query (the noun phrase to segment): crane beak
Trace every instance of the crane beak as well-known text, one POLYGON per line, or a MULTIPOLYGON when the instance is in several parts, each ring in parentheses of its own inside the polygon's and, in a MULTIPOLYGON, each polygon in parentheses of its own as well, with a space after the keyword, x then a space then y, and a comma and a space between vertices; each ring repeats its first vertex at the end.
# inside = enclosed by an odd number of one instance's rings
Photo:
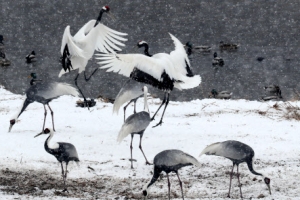
POLYGON ((33 137, 35 138, 43 134, 43 132, 40 133, 33 137))
POLYGON ((271 193, 270 184, 267 184, 268 189, 271 196, 271 193))
POLYGON ((8 131, 9 132, 10 132, 13 126, 11 123, 8 131))
POLYGON ((110 11, 106 13, 108 14, 107 15, 114 21, 116 20, 116 18, 110 11))

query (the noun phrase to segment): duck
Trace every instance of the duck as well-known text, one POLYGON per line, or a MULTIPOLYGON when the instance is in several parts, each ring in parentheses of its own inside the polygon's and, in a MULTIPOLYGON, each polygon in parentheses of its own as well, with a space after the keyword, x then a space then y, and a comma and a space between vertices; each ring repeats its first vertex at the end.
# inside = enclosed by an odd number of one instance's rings
POLYGON ((229 43, 225 43, 222 41, 220 41, 219 48, 222 50, 234 50, 238 49, 239 45, 240 44, 229 43))
POLYGON ((8 66, 12 63, 7 59, 6 60, 6 56, 4 52, 0 51, 0 65, 4 66, 8 66))
POLYGON ((224 64, 224 60, 220 57, 218 57, 217 52, 214 52, 213 57, 214 55, 214 58, 212 62, 213 67, 214 66, 218 65, 219 66, 223 66, 224 64))
POLYGON ((3 35, 0 35, 0 50, 4 49, 4 45, 3 41, 4 39, 3 35))
POLYGON ((32 73, 27 77, 32 78, 30 82, 30 85, 34 85, 38 82, 43 80, 38 80, 37 77, 36 73, 32 72, 34 73, 32 73))
POLYGON ((265 96, 261 97, 261 100, 266 101, 273 100, 277 100, 281 99, 277 96, 273 96, 275 95, 271 96, 273 95, 269 96, 265 96))
POLYGON ((25 57, 26 59, 26 63, 31 63, 36 61, 35 58, 36 58, 35 55, 36 55, 35 51, 33 51, 25 57))
POLYGON ((211 50, 211 47, 209 46, 199 45, 201 46, 195 46, 189 41, 183 46, 186 48, 186 52, 189 57, 193 52, 193 50, 194 50, 205 53, 208 52, 212 51, 211 50))
POLYGON ((223 91, 219 92, 218 93, 216 89, 212 89, 211 94, 210 93, 209 98, 222 99, 230 99, 233 93, 228 91, 223 91))
POLYGON ((267 96, 275 96, 279 98, 282 98, 281 91, 280 87, 278 85, 272 84, 271 85, 265 86, 264 87, 265 92, 267 96))
POLYGON ((262 57, 257 57, 257 61, 261 62, 262 61, 266 58, 262 57))

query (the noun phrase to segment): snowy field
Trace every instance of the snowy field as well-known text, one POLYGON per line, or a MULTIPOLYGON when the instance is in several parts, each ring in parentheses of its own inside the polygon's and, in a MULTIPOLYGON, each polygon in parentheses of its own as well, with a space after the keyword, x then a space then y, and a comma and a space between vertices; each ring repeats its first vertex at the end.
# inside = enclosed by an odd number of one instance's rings
MULTIPOLYGON (((134 136, 133 157, 137 160, 134 164, 134 170, 130 169, 130 137, 125 138, 124 142, 117 144, 116 139, 123 122, 123 114, 120 109, 119 115, 112 114, 112 104, 97 100, 97 105, 89 110, 85 108, 76 107, 75 103, 79 98, 64 96, 52 101, 50 105, 54 112, 56 132, 52 141, 70 142, 76 146, 80 160, 80 167, 71 162, 67 181, 69 193, 62 193, 63 185, 60 166, 55 158, 44 150, 45 135, 35 138, 36 134, 41 132, 44 112, 42 104, 36 103, 29 105, 26 111, 22 114, 10 133, 8 133, 10 117, 16 113, 24 100, 24 96, 13 94, 0 87, 0 121, 1 125, 0 166, 0 199, 139 199, 143 199, 142 188, 152 176, 153 166, 145 165, 145 160, 138 147, 139 137, 134 136)), ((188 102, 170 102, 165 115, 163 125, 155 128, 151 128, 159 121, 161 112, 145 131, 143 142, 143 150, 151 163, 155 155, 165 149, 179 149, 197 158, 202 165, 199 169, 194 166, 182 168, 179 172, 183 185, 185 199, 226 199, 229 185, 229 175, 232 165, 230 160, 215 156, 206 156, 198 157, 201 151, 211 143, 228 140, 238 140, 251 146, 256 154, 255 169, 271 179, 271 185, 272 195, 269 195, 266 185, 262 182, 262 178, 250 173, 245 163, 240 165, 241 178, 243 195, 245 199, 300 199, 300 126, 299 121, 295 120, 298 115, 299 102, 263 102, 240 100, 226 100, 205 99, 188 102)), ((160 180, 150 187, 148 199, 167 199, 167 179, 164 175, 160 180)), ((176 174, 171 174, 171 199, 182 199, 176 174)), ((149 106, 152 116, 160 104, 160 99, 154 99, 149 96, 149 106)), ((231 195, 233 199, 239 199, 239 190, 236 177, 234 177, 231 195)), ((48 112, 46 127, 52 128, 50 111, 48 112)), ((143 102, 141 98, 138 102, 138 112, 143 108, 143 102)), ((127 113, 131 114, 134 108, 130 106, 127 113)))

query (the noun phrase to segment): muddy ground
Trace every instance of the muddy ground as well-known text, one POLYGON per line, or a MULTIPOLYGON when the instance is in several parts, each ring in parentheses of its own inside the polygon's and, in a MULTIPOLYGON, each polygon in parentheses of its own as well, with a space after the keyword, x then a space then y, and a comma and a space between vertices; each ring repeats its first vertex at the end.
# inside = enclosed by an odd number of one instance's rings
MULTIPOLYGON (((66 197, 84 199, 144 199, 141 192, 144 184, 151 179, 136 178, 133 172, 133 177, 123 178, 111 177, 103 175, 91 179, 81 178, 67 178, 68 192, 62 192, 63 186, 62 178, 55 174, 43 170, 39 171, 35 170, 24 170, 18 171, 7 168, 0 171, 0 182, 2 193, 9 195, 39 197, 66 197)), ((186 199, 221 199, 226 198, 228 190, 229 176, 231 167, 226 160, 225 165, 216 167, 207 163, 202 164, 201 170, 194 167, 186 167, 180 171, 181 180, 183 181, 183 186, 184 194, 186 199)), ((296 199, 299 183, 299 170, 290 170, 290 167, 300 168, 299 161, 284 161, 272 163, 264 163, 259 160, 255 162, 257 170, 261 171, 265 168, 271 167, 273 172, 271 177, 272 189, 272 193, 281 193, 289 199, 296 199), (295 177, 293 182, 285 177, 295 177)), ((250 174, 244 164, 240 165, 242 189, 245 199, 258 199, 266 197, 272 199, 268 194, 267 188, 263 182, 261 177, 250 174)), ((166 177, 163 173, 161 177, 152 187, 148 199, 167 199, 167 181, 166 177)), ((175 174, 171 174, 170 178, 171 184, 171 199, 177 198, 181 199, 181 195, 179 185, 175 174)), ((239 199, 239 190, 236 178, 234 178, 233 182, 231 199, 239 199)), ((94 173, 93 169, 89 167, 90 172, 94 173)), ((23 199, 18 197, 17 199, 23 199)))

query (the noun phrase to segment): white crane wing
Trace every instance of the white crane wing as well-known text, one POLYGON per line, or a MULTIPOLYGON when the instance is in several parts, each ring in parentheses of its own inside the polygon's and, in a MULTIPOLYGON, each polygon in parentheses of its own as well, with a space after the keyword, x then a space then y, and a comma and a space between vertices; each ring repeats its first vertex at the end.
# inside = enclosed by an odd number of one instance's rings
MULTIPOLYGON (((175 50, 170 53, 170 56, 177 71, 182 74, 185 75, 186 75, 192 72, 190 71, 189 73, 190 67, 190 62, 187 55, 183 45, 176 37, 169 33, 173 41, 175 46, 175 50)), ((192 75, 191 73, 190 75, 192 75)))
POLYGON ((113 72, 118 73, 124 76, 129 77, 135 68, 149 75, 158 80, 160 80, 163 72, 165 72, 169 75, 172 80, 173 76, 171 72, 172 62, 168 59, 163 57, 163 55, 159 55, 157 54, 151 57, 146 56, 141 54, 96 54, 97 58, 95 58, 101 61, 97 63, 103 66, 99 67, 102 69, 107 69, 107 72, 113 72))
POLYGON ((91 46, 92 50, 92 51, 96 50, 105 53, 113 53, 116 51, 121 51, 121 48, 118 46, 126 46, 121 42, 127 41, 127 39, 121 36, 126 36, 127 34, 126 33, 122 33, 109 28, 106 26, 100 23, 99 22, 95 28, 94 26, 97 20, 91 20, 85 24, 76 34, 74 37, 75 42, 80 46, 87 45, 91 46))
POLYGON ((85 57, 84 55, 84 51, 80 48, 78 46, 74 40, 70 32, 70 26, 67 26, 65 29, 62 40, 61 49, 61 55, 63 55, 63 52, 66 45, 68 45, 69 53, 73 56, 85 57))

